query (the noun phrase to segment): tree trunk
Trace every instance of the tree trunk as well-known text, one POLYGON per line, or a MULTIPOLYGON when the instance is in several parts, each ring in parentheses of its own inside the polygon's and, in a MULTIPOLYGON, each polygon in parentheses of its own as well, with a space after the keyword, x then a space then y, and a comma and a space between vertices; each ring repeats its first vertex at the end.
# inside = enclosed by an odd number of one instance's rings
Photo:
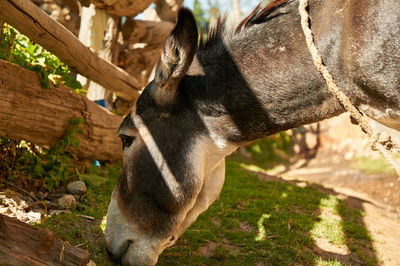
POLYGON ((237 22, 239 22, 241 20, 242 12, 241 12, 239 0, 231 0, 233 6, 233 10, 236 23, 237 22))
POLYGON ((15 139, 22 139, 38 145, 52 146, 64 135, 71 119, 75 117, 86 119, 83 128, 83 134, 77 136, 80 141, 80 147, 76 155, 83 159, 116 160, 121 158, 121 143, 117 135, 117 129, 122 121, 121 117, 114 115, 66 86, 61 85, 57 88, 53 86, 46 90, 41 87, 37 74, 13 64, 0 60, 0 135, 15 139))
MULTIPOLYGON (((108 13, 118 16, 129 16, 133 17, 139 14, 145 10, 154 0, 90 0, 88 1, 96 6, 96 7, 101 8, 107 10, 108 13)), ((81 2, 84 1, 80 0, 81 2)))
POLYGON ((137 99, 139 86, 137 80, 121 69, 101 58, 84 45, 70 32, 61 25, 53 20, 30 1, 22 0, 2 0, 0 3, 0 17, 10 24, 15 27, 34 41, 40 44, 45 48, 56 55, 64 62, 81 74, 110 90, 116 93, 125 99, 133 101, 137 99))
POLYGON ((90 260, 90 255, 85 251, 79 248, 77 248, 61 240, 53 233, 47 229, 41 230, 36 229, 29 225, 12 218, 0 214, 0 265, 10 266, 19 265, 80 265, 87 265, 90 260))

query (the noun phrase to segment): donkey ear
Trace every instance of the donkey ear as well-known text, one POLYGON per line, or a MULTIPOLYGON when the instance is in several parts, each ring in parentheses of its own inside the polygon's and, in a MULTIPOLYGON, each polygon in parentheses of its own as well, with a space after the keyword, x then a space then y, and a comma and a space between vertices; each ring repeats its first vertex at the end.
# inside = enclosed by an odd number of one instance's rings
POLYGON ((155 74, 155 80, 160 90, 168 90, 161 94, 174 94, 180 79, 184 76, 190 65, 196 52, 198 41, 198 32, 195 19, 191 11, 185 8, 181 8, 178 13, 177 23, 172 31, 165 41, 160 61, 158 63, 155 74))

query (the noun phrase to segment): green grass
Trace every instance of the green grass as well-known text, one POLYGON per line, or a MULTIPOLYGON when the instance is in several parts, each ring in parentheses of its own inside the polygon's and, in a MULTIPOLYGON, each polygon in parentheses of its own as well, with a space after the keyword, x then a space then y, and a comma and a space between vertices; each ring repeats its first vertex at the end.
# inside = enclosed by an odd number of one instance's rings
MULTIPOLYGON (((314 186, 298 187, 287 182, 263 181, 243 168, 239 162, 228 159, 225 185, 219 199, 183 234, 174 246, 165 250, 159 259, 159 265, 253 265, 257 263, 266 263, 276 265, 291 265, 295 264, 310 265, 326 265, 357 264, 376 265, 377 261, 372 246, 372 240, 362 221, 363 214, 361 210, 350 207, 332 193, 322 192, 314 186), (343 261, 330 255, 320 256, 316 249, 315 237, 327 239, 332 245, 347 246, 351 253, 348 259, 343 261), (208 252, 203 251, 209 246, 208 252)), ((97 187, 89 187, 84 211, 79 214, 94 216, 96 220, 92 222, 78 216, 77 211, 48 218, 40 225, 54 231, 63 239, 74 245, 83 244, 81 247, 89 251, 97 265, 112 265, 105 251, 100 223, 106 212, 107 204, 118 175, 117 166, 113 169, 104 172, 109 181, 97 187)))
MULTIPOLYGON (((386 161, 381 155, 380 157, 376 159, 368 157, 361 157, 356 159, 352 164, 352 166, 361 170, 366 173, 371 174, 378 174, 380 173, 394 175, 396 174, 394 169, 389 166, 386 161)), ((400 154, 396 153, 398 154, 394 154, 394 158, 399 161, 400 157, 400 154)))
POLYGON ((52 216, 43 220, 37 227, 42 228, 47 228, 55 233, 62 239, 73 245, 77 245, 86 250, 91 254, 93 260, 99 265, 112 265, 105 250, 103 233, 104 225, 102 222, 107 210, 109 200, 113 189, 118 179, 121 165, 116 164, 108 166, 101 170, 94 168, 90 171, 94 175, 104 176, 106 182, 98 186, 88 185, 86 198, 82 204, 84 210, 79 212, 74 209, 70 214, 66 213, 52 216), (85 215, 95 217, 94 222, 77 215, 85 215))

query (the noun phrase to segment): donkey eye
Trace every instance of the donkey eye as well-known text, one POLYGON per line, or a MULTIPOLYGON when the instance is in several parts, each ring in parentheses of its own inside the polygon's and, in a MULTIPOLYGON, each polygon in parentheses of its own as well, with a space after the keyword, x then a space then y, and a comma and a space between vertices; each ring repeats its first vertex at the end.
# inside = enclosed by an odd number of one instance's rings
POLYGON ((126 148, 130 146, 133 142, 135 138, 134 136, 122 135, 120 135, 120 137, 122 141, 123 148, 126 148))

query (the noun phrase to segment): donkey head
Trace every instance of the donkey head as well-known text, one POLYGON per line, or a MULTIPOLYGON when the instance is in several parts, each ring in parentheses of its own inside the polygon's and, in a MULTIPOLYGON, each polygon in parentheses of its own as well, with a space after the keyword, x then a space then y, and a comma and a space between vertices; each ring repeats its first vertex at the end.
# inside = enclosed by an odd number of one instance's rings
POLYGON ((219 196, 224 180, 224 158, 227 149, 219 147, 209 138, 209 131, 193 106, 187 91, 190 68, 191 76, 200 76, 202 71, 196 72, 193 61, 197 49, 198 35, 195 19, 188 9, 180 9, 176 26, 165 41, 161 58, 157 66, 154 79, 145 89, 130 113, 120 126, 119 133, 123 143, 123 166, 119 181, 114 190, 108 210, 105 237, 107 250, 124 265, 150 265, 156 263, 159 255, 165 248, 173 244, 176 240, 198 216, 202 212, 219 196))

